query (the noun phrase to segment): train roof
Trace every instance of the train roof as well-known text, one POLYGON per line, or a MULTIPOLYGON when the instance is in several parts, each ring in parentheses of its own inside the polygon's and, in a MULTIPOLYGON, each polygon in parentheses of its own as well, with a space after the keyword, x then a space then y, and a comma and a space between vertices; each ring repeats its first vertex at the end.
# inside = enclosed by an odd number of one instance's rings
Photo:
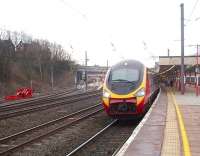
POLYGON ((135 60, 125 60, 121 61, 111 67, 111 69, 115 69, 118 68, 122 66, 126 66, 131 67, 132 66, 137 67, 141 67, 139 68, 144 67, 145 67, 144 64, 139 61, 135 60))
POLYGON ((157 74, 159 73, 155 71, 155 69, 146 67, 144 64, 141 62, 137 60, 124 60, 122 61, 121 61, 117 63, 111 67, 111 71, 112 69, 116 69, 123 66, 133 67, 140 68, 144 68, 145 67, 147 68, 149 73, 154 74, 158 75, 157 74))

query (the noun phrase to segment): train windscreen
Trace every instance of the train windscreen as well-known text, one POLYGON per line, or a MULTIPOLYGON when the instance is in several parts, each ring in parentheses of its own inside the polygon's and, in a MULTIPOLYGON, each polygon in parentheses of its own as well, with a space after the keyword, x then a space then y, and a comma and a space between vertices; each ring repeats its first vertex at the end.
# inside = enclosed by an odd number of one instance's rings
POLYGON ((138 66, 134 64, 136 66, 134 67, 131 65, 127 66, 121 65, 123 66, 116 66, 113 68, 111 70, 109 74, 108 80, 107 81, 107 85, 110 90, 114 93, 121 94, 127 94, 131 92, 137 88, 141 82, 143 74, 142 75, 143 67, 138 65, 138 66))
POLYGON ((111 81, 124 81, 131 82, 138 81, 139 79, 139 70, 135 69, 117 69, 119 70, 115 70, 111 72, 111 81))

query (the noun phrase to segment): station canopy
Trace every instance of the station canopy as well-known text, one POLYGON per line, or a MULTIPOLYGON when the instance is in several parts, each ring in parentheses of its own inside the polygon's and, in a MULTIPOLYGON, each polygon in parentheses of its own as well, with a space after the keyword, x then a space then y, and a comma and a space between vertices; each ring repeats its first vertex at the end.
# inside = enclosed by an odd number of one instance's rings
MULTIPOLYGON (((167 65, 165 66, 172 65, 181 65, 181 56, 159 56, 159 64, 160 66, 164 66, 167 65)), ((197 57, 195 56, 184 56, 184 63, 185 65, 189 65, 193 66, 197 64, 196 63, 197 57)), ((198 58, 199 60, 200 58, 200 57, 198 58)))
MULTIPOLYGON (((176 71, 180 71, 181 61, 181 56, 159 56, 159 69, 160 67, 159 72, 161 74, 168 74, 166 75, 172 74, 176 71)), ((197 57, 195 56, 184 56, 184 61, 185 69, 192 69, 192 71, 197 63, 197 57)), ((200 60, 200 57, 198 57, 198 60, 200 60)))

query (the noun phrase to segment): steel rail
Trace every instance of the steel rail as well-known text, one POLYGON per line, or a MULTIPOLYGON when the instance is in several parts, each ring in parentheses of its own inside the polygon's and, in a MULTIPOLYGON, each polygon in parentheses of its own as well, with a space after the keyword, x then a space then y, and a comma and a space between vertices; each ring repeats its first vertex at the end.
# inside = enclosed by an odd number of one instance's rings
POLYGON ((14 139, 12 138, 18 137, 27 133, 31 132, 40 128, 42 128, 46 126, 48 126, 52 124, 54 124, 61 121, 71 117, 73 117, 73 116, 86 111, 97 107, 101 105, 102 104, 96 104, 98 105, 91 106, 87 108, 82 109, 78 111, 65 116, 61 117, 57 119, 53 120, 50 121, 39 125, 26 130, 22 131, 6 137, 2 138, 0 138, 0 144, 6 142, 4 141, 8 141, 10 139, 14 139))
POLYGON ((36 102, 38 102, 43 103, 47 101, 47 100, 52 101, 62 97, 65 95, 67 96, 68 95, 78 90, 72 89, 74 90, 69 90, 61 93, 57 93, 49 95, 44 95, 42 96, 29 98, 21 99, 14 101, 8 101, 4 100, 2 103, 0 100, 0 112, 6 110, 14 108, 12 109, 14 109, 18 107, 21 107, 23 104, 26 108, 26 105, 32 105, 36 102))
MULTIPOLYGON (((14 152, 14 151, 23 147, 26 145, 27 145, 42 139, 42 138, 53 135, 59 131, 60 131, 70 126, 79 122, 84 119, 85 119, 102 111, 103 111, 103 108, 100 108, 100 109, 93 111, 85 115, 86 114, 82 115, 79 116, 82 116, 77 119, 75 119, 75 120, 65 124, 65 125, 60 126, 51 130, 50 131, 33 138, 28 140, 27 141, 15 146, 8 149, 2 152, 0 152, 0 155, 8 154, 14 152)), ((69 115, 65 118, 69 118, 75 115, 81 114, 82 113, 88 110, 84 110, 81 112, 79 111, 71 114, 69 117, 69 115)), ((8 140, 13 137, 11 135, 9 139, 9 137, 5 138, 5 140, 8 140)), ((17 137, 22 134, 16 134, 17 137)), ((4 142, 2 137, 1 141, 4 142)), ((90 109, 94 109, 92 108, 90 108, 90 109)), ((44 126, 42 125, 41 125, 42 127, 44 126)), ((29 130, 32 131, 34 130, 29 130)), ((89 107, 88 109, 89 111, 89 107)), ((63 120, 62 118, 61 120, 63 120)), ((36 129, 38 129, 37 127, 36 129)), ((22 133, 24 133, 23 131, 22 133)))
POLYGON ((47 99, 43 99, 40 101, 29 101, 25 102, 15 105, 12 104, 3 106, 0 107, 0 112, 7 111, 7 110, 11 110, 15 109, 13 110, 20 109, 26 107, 38 105, 44 104, 48 102, 52 102, 56 100, 56 101, 61 100, 59 101, 64 100, 66 100, 66 98, 72 98, 76 96, 82 96, 87 95, 95 92, 88 92, 86 93, 81 93, 70 95, 63 97, 55 98, 47 99), (36 103, 37 102, 39 103, 36 103))
POLYGON ((71 156, 77 152, 90 142, 96 138, 98 137, 96 136, 98 136, 104 132, 118 121, 116 118, 114 121, 113 121, 108 125, 94 135, 86 141, 72 151, 68 154, 65 156, 71 156))
MULTIPOLYGON (((29 108, 22 110, 11 112, 4 111, 6 112, 8 113, 6 113, 0 114, 0 120, 9 118, 22 115, 33 112, 40 111, 48 109, 62 105, 68 104, 73 102, 77 102, 78 101, 87 99, 94 96, 98 96, 99 94, 100 93, 96 93, 88 95, 84 95, 81 97, 76 97, 72 99, 68 100, 59 101, 46 104, 34 107, 29 108)), ((9 109, 8 111, 10 111, 9 109)))
POLYGON ((50 95, 46 96, 40 97, 31 98, 20 100, 13 102, 9 102, 5 105, 0 106, 0 111, 3 110, 15 107, 16 108, 21 106, 24 105, 26 106, 28 104, 30 105, 36 102, 46 102, 47 100, 51 101, 52 100, 56 100, 60 98, 63 99, 61 98, 65 98, 60 96, 66 95, 68 96, 65 97, 71 96, 73 95, 67 95, 71 93, 72 93, 76 90, 69 90, 71 91, 67 91, 63 93, 57 94, 59 95, 55 94, 50 95))

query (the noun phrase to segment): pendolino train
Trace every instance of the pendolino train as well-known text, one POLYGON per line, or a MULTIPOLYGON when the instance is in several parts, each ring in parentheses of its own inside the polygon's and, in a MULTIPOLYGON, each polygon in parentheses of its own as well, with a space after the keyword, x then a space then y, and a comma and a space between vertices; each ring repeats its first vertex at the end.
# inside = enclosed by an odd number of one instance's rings
POLYGON ((141 117, 148 109, 153 99, 159 90, 159 83, 157 74, 151 71, 140 62, 135 60, 127 60, 118 63, 110 68, 111 69, 107 72, 103 86, 103 94, 102 101, 104 108, 108 115, 115 118, 132 117, 141 117))

